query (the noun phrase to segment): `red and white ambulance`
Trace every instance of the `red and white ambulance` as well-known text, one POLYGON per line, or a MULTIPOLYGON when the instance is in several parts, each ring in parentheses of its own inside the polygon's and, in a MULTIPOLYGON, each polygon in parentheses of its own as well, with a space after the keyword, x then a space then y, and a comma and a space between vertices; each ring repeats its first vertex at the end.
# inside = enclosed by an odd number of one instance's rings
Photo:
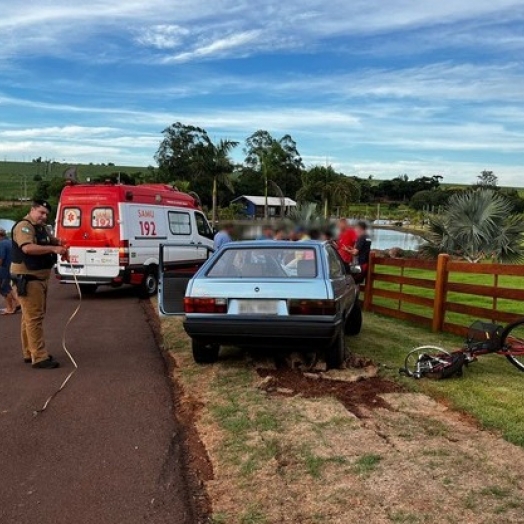
POLYGON ((172 243, 177 245, 164 250, 164 265, 189 269, 201 265, 208 257, 213 245, 213 231, 195 198, 166 185, 156 184, 146 184, 134 186, 107 183, 68 185, 63 189, 58 206, 56 221, 56 236, 69 246, 69 262, 59 261, 57 265, 57 277, 63 282, 73 282, 73 271, 84 292, 94 292, 99 285, 109 284, 116 287, 126 283, 139 286, 141 295, 152 295, 158 290, 159 245, 172 243))

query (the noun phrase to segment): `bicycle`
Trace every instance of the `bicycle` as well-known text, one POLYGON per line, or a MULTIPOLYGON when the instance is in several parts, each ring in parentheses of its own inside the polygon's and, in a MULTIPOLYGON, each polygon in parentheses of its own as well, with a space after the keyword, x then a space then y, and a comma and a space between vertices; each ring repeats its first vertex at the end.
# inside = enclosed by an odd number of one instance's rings
POLYGON ((510 324, 505 327, 491 323, 476 321, 470 326, 467 337, 462 348, 450 352, 441 347, 433 345, 420 346, 410 351, 405 359, 404 367, 399 370, 401 374, 418 379, 423 377, 436 378, 446 378, 452 376, 462 376, 462 367, 477 360, 479 356, 495 353, 506 357, 511 364, 524 373, 524 317, 510 324))

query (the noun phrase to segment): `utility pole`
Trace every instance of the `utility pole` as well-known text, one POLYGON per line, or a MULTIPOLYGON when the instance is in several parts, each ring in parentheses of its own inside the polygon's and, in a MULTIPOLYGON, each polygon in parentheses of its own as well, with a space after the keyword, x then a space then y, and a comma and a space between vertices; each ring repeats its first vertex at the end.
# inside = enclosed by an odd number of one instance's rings
POLYGON ((262 166, 264 178, 264 189, 265 195, 264 193, 265 198, 264 209, 264 219, 267 220, 268 218, 268 179, 266 162, 265 155, 264 155, 261 160, 262 160, 262 166))

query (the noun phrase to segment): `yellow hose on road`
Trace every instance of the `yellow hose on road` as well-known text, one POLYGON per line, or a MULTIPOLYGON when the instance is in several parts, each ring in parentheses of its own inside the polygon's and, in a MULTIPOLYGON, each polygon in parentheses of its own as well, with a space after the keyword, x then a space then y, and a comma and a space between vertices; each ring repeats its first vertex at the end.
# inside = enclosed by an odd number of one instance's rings
POLYGON ((63 390, 71 378, 77 370, 78 366, 76 361, 67 347, 66 338, 67 331, 69 326, 80 310, 82 303, 82 294, 74 268, 72 272, 78 295, 78 304, 66 323, 62 335, 62 348, 75 368, 70 372, 57 390, 48 398, 40 409, 33 412, 33 415, 36 416, 46 410, 50 403, 59 392, 63 390))

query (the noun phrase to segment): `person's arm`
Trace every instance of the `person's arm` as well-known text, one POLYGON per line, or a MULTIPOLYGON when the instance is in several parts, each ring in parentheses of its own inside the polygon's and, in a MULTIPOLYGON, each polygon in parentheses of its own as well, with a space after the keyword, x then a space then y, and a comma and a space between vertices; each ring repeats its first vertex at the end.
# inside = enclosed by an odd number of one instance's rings
POLYGON ((15 228, 13 235, 14 239, 24 254, 34 256, 51 254, 64 255, 67 251, 64 247, 56 245, 38 245, 35 241, 35 231, 33 226, 24 222, 20 222, 15 228))
POLYGON ((64 246, 58 245, 41 245, 30 243, 22 246, 21 248, 23 252, 27 255, 40 255, 55 254, 60 256, 66 254, 67 250, 64 246))
POLYGON ((348 250, 355 256, 357 256, 360 252, 362 249, 364 241, 359 238, 358 238, 353 249, 348 250))

